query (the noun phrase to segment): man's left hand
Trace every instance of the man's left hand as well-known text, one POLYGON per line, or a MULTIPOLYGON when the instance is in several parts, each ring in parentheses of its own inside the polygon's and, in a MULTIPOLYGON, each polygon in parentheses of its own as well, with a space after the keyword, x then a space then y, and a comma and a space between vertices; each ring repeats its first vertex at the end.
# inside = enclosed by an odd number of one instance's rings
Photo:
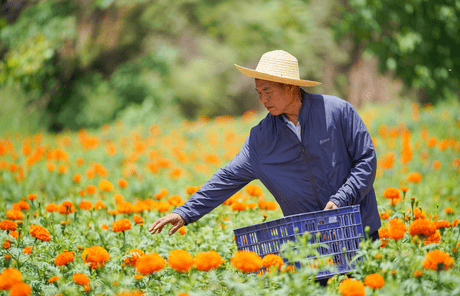
POLYGON ((325 205, 327 206, 323 209, 325 210, 334 209, 339 207, 334 203, 331 201, 330 201, 325 205))

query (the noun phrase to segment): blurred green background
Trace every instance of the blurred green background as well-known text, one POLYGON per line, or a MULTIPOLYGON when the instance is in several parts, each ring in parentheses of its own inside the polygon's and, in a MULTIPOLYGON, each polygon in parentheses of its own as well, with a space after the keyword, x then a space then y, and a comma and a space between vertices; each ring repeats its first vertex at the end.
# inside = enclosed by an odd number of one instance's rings
POLYGON ((37 0, 2 0, 0 12, 0 132, 15 131, 26 132, 74 130, 84 127, 97 127, 118 119, 136 124, 155 118, 181 117, 193 120, 203 115, 212 117, 225 114, 240 115, 247 110, 260 108, 254 89, 254 80, 241 75, 234 67, 234 63, 253 69, 264 52, 276 49, 286 50, 298 58, 302 79, 320 81, 324 84, 306 91, 336 95, 359 107, 369 102, 387 103, 396 100, 410 100, 435 104, 440 101, 459 99, 460 36, 459 32, 460 0, 349 0, 292 0, 278 1, 256 0, 96 0, 37 0))

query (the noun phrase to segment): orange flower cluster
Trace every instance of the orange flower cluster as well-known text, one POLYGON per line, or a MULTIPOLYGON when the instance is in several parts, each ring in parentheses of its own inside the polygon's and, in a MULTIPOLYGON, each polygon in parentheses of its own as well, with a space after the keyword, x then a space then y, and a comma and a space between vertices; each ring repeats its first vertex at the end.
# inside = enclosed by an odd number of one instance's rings
POLYGON ((418 219, 414 221, 409 225, 409 231, 408 231, 411 236, 419 235, 420 236, 428 237, 435 234, 436 233, 436 229, 434 224, 432 221, 425 219, 418 219))
POLYGON ((340 294, 344 296, 364 296, 365 294, 365 287, 363 283, 357 280, 349 278, 347 278, 341 282, 339 289, 340 294))
POLYGON ((422 179, 422 175, 420 173, 416 172, 412 173, 410 173, 407 178, 408 183, 409 182, 416 183, 420 183, 422 179))
POLYGON ((82 253, 82 258, 86 265, 89 266, 94 269, 104 266, 106 261, 110 260, 110 256, 109 254, 103 247, 97 246, 91 246, 93 247, 86 248, 82 253))
POLYGON ((61 214, 65 214, 66 215, 71 213, 76 212, 76 209, 74 205, 71 201, 65 201, 61 203, 58 208, 58 212, 61 214))
POLYGON ((22 275, 19 270, 12 268, 7 268, 0 273, 0 289, 3 290, 7 290, 11 288, 14 284, 22 282, 22 275))
POLYGON ((187 272, 192 266, 194 262, 194 258, 187 251, 183 250, 172 250, 169 255, 168 258, 168 265, 175 270, 179 272, 187 272))
POLYGON ((100 190, 105 192, 109 192, 113 191, 113 190, 114 187, 112 183, 106 180, 102 180, 102 182, 101 180, 98 186, 100 190))
POLYGON ((138 224, 142 225, 144 224, 144 220, 141 216, 137 215, 134 215, 133 218, 134 222, 138 224))
POLYGON ((379 289, 382 288, 385 282, 384 278, 381 275, 377 274, 371 274, 367 276, 366 276, 364 280, 364 284, 369 287, 375 290, 375 289, 379 289))
POLYGON ((80 209, 85 210, 91 210, 93 207, 92 202, 87 200, 84 200, 80 202, 79 207, 80 209))
POLYGON ((137 272, 144 275, 148 275, 154 272, 156 272, 164 268, 165 264, 166 264, 164 259, 159 255, 156 253, 152 253, 150 254, 146 254, 142 255, 140 259, 136 262, 135 268, 137 272))
POLYGON ((176 207, 183 204, 182 198, 178 195, 174 195, 170 196, 167 200, 167 202, 171 205, 176 207))
POLYGON ((262 258, 258 255, 255 253, 251 251, 237 251, 231 259, 231 264, 236 268, 241 271, 249 273, 250 272, 255 272, 259 270, 262 266, 262 258))
POLYGON ((284 264, 283 260, 280 256, 273 254, 268 254, 264 256, 262 260, 262 264, 269 272, 272 267, 276 268, 280 271, 283 264, 284 264))
MULTIPOLYGON (((90 284, 90 280, 88 276, 82 273, 74 273, 72 279, 73 277, 73 280, 76 284, 81 285, 86 287, 90 284)), ((86 288, 85 289, 86 291, 86 288)))
POLYGON ((393 239, 398 240, 404 237, 407 228, 404 222, 397 218, 396 218, 389 220, 386 224, 386 226, 388 230, 388 238, 392 238, 393 239))
POLYGON ((252 184, 250 184, 245 187, 246 194, 247 193, 252 196, 258 197, 262 195, 262 191, 260 187, 256 185, 252 184))
POLYGON ((74 252, 70 252, 66 250, 64 250, 64 252, 56 256, 55 260, 54 261, 57 266, 62 266, 67 264, 73 261, 74 259, 74 252))
POLYGON ((43 227, 39 225, 31 224, 30 227, 30 233, 33 237, 42 241, 50 241, 51 239, 50 233, 43 227))
POLYGON ((131 266, 135 266, 138 261, 144 254, 145 253, 138 249, 132 249, 126 253, 126 255, 130 255, 124 259, 124 262, 123 266, 127 265, 131 266))
POLYGON ((454 259, 450 257, 450 255, 442 251, 438 250, 434 250, 425 254, 425 259, 422 263, 422 264, 425 269, 440 270, 446 270, 452 268, 454 263, 454 259))
POLYGON ((194 265, 194 266, 197 270, 204 271, 209 271, 209 270, 217 268, 224 262, 219 254, 215 251, 211 250, 212 251, 207 251, 198 253, 195 258, 194 265))
POLYGON ((8 219, 13 220, 22 220, 23 218, 23 214, 21 210, 13 209, 9 210, 7 210, 6 215, 8 219))
POLYGON ((0 223, 0 228, 1 230, 10 231, 15 231, 17 227, 17 223, 13 221, 7 220, 2 220, 0 223))
POLYGON ((399 189, 390 187, 385 189, 383 194, 385 198, 390 199, 399 199, 400 197, 400 193, 399 189))
POLYGON ((58 211, 59 207, 57 204, 51 203, 53 204, 50 204, 46 205, 45 210, 46 208, 46 211, 51 213, 54 212, 58 211))
POLYGON ((119 219, 121 220, 114 221, 112 225, 112 230, 115 232, 120 232, 128 230, 130 230, 132 226, 131 222, 127 219, 119 219))

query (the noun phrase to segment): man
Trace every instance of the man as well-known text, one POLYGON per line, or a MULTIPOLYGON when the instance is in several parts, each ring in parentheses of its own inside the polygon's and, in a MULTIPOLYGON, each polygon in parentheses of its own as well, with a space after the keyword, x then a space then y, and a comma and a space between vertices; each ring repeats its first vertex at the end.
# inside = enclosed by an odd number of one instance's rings
POLYGON ((369 226, 371 239, 378 239, 378 230, 381 225, 373 186, 376 170, 376 156, 370 135, 360 117, 353 107, 345 101, 333 96, 307 93, 299 86, 314 86, 321 83, 300 79, 297 59, 285 51, 278 50, 265 53, 261 58, 255 71, 235 65, 244 75, 255 78, 256 89, 260 100, 270 113, 257 126, 253 127, 240 152, 224 167, 220 169, 183 205, 179 207, 172 213, 154 222, 149 229, 151 235, 161 232, 165 225, 172 224, 169 235, 171 235, 184 225, 196 221, 219 205, 254 179, 259 179, 273 195, 280 206, 284 215, 290 215, 360 204, 363 227, 369 226))

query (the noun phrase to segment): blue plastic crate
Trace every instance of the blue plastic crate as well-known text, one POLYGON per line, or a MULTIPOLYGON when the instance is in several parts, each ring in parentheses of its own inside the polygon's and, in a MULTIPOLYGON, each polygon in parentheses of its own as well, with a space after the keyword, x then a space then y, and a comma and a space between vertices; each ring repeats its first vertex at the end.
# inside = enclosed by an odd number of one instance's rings
MULTIPOLYGON (((238 250, 247 250, 255 252, 262 257, 268 254, 275 254, 279 255, 282 244, 288 241, 296 241, 297 236, 309 232, 312 236, 309 243, 314 243, 318 232, 320 232, 319 243, 326 244, 329 248, 321 247, 317 249, 321 256, 330 256, 333 261, 333 266, 336 271, 322 271, 317 274, 316 279, 322 279, 332 277, 335 273, 343 274, 355 268, 355 264, 350 264, 352 258, 356 256, 359 244, 364 237, 359 205, 354 205, 330 210, 313 212, 288 216, 274 220, 245 227, 234 229, 235 239, 238 250)), ((297 263, 295 267, 300 267, 297 263)))

